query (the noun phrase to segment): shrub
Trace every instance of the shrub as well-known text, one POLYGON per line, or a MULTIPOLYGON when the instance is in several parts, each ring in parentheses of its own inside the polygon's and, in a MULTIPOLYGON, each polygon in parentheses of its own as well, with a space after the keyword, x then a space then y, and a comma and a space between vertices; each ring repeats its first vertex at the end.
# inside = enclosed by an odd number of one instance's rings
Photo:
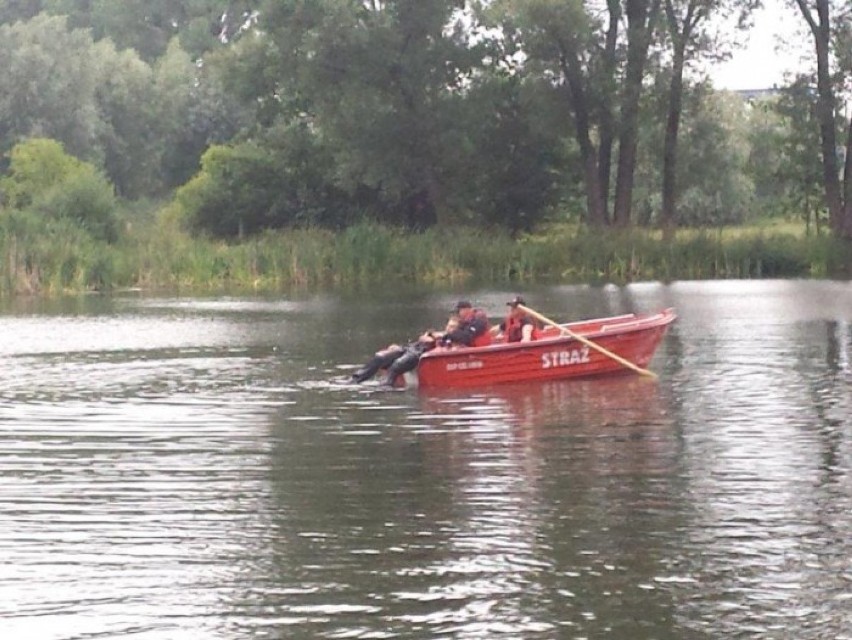
POLYGON ((12 210, 33 212, 46 224, 51 220, 67 220, 83 229, 96 239, 113 243, 117 238, 117 223, 116 212, 118 205, 112 186, 98 169, 65 153, 61 144, 53 140, 37 138, 16 145, 10 153, 11 160, 8 175, 0 181, 7 205, 12 210))

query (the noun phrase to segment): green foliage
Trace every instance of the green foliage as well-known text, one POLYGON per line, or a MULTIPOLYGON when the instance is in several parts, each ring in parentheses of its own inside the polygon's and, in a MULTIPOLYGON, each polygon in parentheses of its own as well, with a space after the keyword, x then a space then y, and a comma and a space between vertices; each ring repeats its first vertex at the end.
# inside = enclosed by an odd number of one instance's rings
POLYGON ((98 67, 91 36, 82 30, 68 31, 65 18, 40 14, 30 21, 0 26, 0 150, 7 151, 18 141, 34 135, 61 140, 71 152, 82 157, 91 153, 98 126, 98 116, 94 98, 98 67))
POLYGON ((0 293, 34 293, 72 291, 80 291, 109 288, 114 279, 109 269, 111 249, 101 244, 71 220, 55 218, 45 220, 38 214, 27 211, 5 211, 0 216, 0 248, 5 259, 0 268, 0 293))
MULTIPOLYGON (((322 144, 334 158, 334 186, 351 194, 373 193, 378 201, 376 210, 392 211, 393 222, 419 229, 452 219, 457 212, 446 199, 446 185, 457 170, 459 152, 464 152, 465 133, 460 129, 454 96, 472 75, 477 48, 466 41, 462 29, 453 28, 457 0, 398 0, 369 4, 320 0, 312 3, 267 1, 261 9, 268 47, 274 47, 275 66, 257 70, 253 75, 263 79, 255 85, 260 92, 274 88, 280 115, 286 118, 308 114, 322 139, 322 144)), ((256 99, 268 105, 272 96, 260 93, 256 99)), ((270 62, 274 56, 255 56, 260 62, 270 62)))
POLYGON ((238 104, 236 96, 230 95, 215 64, 197 65, 175 39, 154 66, 154 106, 160 134, 159 141, 169 141, 162 150, 161 167, 163 184, 170 190, 187 182, 198 169, 199 159, 211 144, 223 144, 234 139, 240 130, 250 126, 249 109, 238 104))
POLYGON ((128 198, 138 198, 158 191, 162 182, 162 158, 166 150, 165 124, 171 122, 163 118, 156 96, 154 74, 151 67, 130 50, 117 51, 111 41, 105 40, 93 45, 98 63, 98 83, 95 90, 95 100, 100 118, 97 130, 96 147, 108 175, 121 195, 128 198))
POLYGON ((467 96, 468 108, 461 110, 470 143, 470 153, 463 155, 464 163, 453 175, 452 189, 461 196, 461 205, 474 208, 478 217, 489 225, 508 230, 513 235, 531 231, 553 211, 563 196, 572 188, 578 188, 579 162, 569 153, 563 138, 552 134, 564 126, 564 115, 552 101, 553 88, 548 85, 532 82, 523 83, 514 76, 483 79, 476 82, 467 96), (567 165, 578 171, 564 172, 567 165))
POLYGON ((781 179, 781 168, 784 162, 782 141, 787 133, 789 126, 776 110, 777 100, 775 98, 751 101, 746 109, 747 131, 749 142, 749 157, 745 170, 755 186, 755 206, 759 217, 769 217, 786 214, 782 193, 788 189, 788 184, 781 179))
POLYGON ((307 225, 340 226, 346 222, 349 203, 342 193, 329 184, 330 173, 323 170, 329 166, 330 160, 318 146, 308 127, 298 125, 273 131, 270 141, 263 145, 248 142, 230 146, 213 146, 202 157, 202 172, 178 190, 177 200, 191 226, 219 237, 232 237, 245 234, 253 234, 268 229, 307 225))
POLYGON ((62 145, 54 139, 35 138, 15 146, 9 154, 10 160, 8 175, 0 179, 0 189, 2 189, 7 206, 17 209, 23 209, 31 206, 37 198, 53 187, 63 183, 71 176, 81 170, 83 163, 65 152, 62 145))
MULTIPOLYGON (((68 28, 70 18, 40 14, 29 21, 0 26, 0 152, 6 152, 17 143, 35 136, 59 140, 71 154, 101 165, 121 195, 131 198, 161 195, 164 188, 172 188, 188 180, 196 172, 200 156, 211 142, 230 140, 242 126, 242 109, 227 95, 216 75, 195 64, 175 39, 153 68, 133 50, 119 50, 109 39, 93 40, 90 30, 68 28)), ((108 3, 120 9, 124 3, 108 3)))
POLYGON ((96 239, 108 242, 115 242, 118 237, 118 230, 116 212, 118 205, 112 188, 103 175, 90 165, 82 165, 79 169, 60 182, 54 185, 38 197, 33 203, 33 209, 45 216, 68 220, 77 224, 96 239))
POLYGON ((775 189, 775 199, 779 208, 787 214, 797 214, 809 221, 812 212, 823 208, 822 195, 822 165, 820 155, 819 126, 816 119, 816 96, 808 79, 800 78, 784 89, 778 99, 771 104, 781 123, 775 139, 773 149, 779 156, 772 182, 775 189))
POLYGON ((43 7, 43 0, 5 0, 0 6, 0 24, 11 24, 18 21, 25 21, 31 19, 41 11, 43 7))
POLYGON ((749 154, 748 138, 745 126, 742 101, 734 96, 710 93, 702 88, 692 94, 686 107, 685 123, 682 139, 680 169, 682 196, 678 206, 680 222, 688 226, 718 226, 742 223, 749 218, 753 210, 754 186, 746 171, 749 154))
POLYGON ((507 234, 486 232, 476 228, 446 230, 439 227, 415 235, 372 223, 357 224, 338 234, 312 227, 260 234, 237 244, 188 236, 164 216, 148 225, 139 225, 113 245, 103 244, 68 219, 45 219, 33 212, 7 211, 0 215, 0 250, 6 258, 0 265, 0 292, 47 292, 134 287, 200 290, 276 290, 289 287, 382 286, 390 282, 445 286, 466 282, 501 284, 536 281, 581 282, 624 282, 636 280, 784 277, 827 277, 850 273, 848 244, 828 236, 811 236, 754 228, 747 231, 683 231, 670 243, 662 242, 658 233, 637 230, 605 235, 582 227, 555 227, 543 234, 512 240, 507 234))
POLYGON ((93 166, 66 154, 58 142, 45 139, 33 139, 15 146, 10 155, 11 161, 8 175, 0 180, 0 187, 4 194, 7 206, 14 210, 27 210, 37 213, 44 221, 61 220, 69 222, 88 232, 94 238, 111 243, 117 239, 116 200, 112 187, 103 175, 93 166))
POLYGON ((43 8, 57 14, 67 15, 75 27, 89 29, 97 40, 109 38, 121 49, 133 48, 144 60, 152 61, 162 55, 172 37, 179 36, 185 48, 197 57, 214 47, 220 46, 219 35, 233 37, 239 28, 243 11, 255 3, 247 0, 124 0, 117 2, 110 0, 42 0, 43 8))
MULTIPOLYGON (((257 270, 277 261, 264 252, 268 229, 348 229, 339 248, 348 258, 344 264, 322 255, 317 272, 341 265, 367 275, 381 264, 404 275, 434 269, 433 241, 455 249, 448 272, 491 273, 501 250, 505 261, 494 273, 528 274, 555 260, 547 243, 513 244, 549 221, 587 219, 585 181, 615 182, 617 143, 605 143, 632 114, 625 113, 627 36, 623 2, 594 6, 577 0, 504 0, 464 3, 454 0, 388 0, 380 2, 317 0, 13 0, 0 5, 0 154, 33 139, 52 138, 69 151, 28 148, 29 158, 8 156, 13 172, 3 181, 4 205, 16 212, 74 225, 96 238, 121 243, 111 184, 122 198, 169 197, 181 186, 173 209, 190 227, 230 241, 241 234, 257 239, 257 270), (455 228, 487 228, 494 247, 457 247, 455 228), (582 116, 590 120, 586 141, 573 136, 582 116), (410 246, 399 235, 399 228, 423 231, 410 246), (587 113, 578 112, 575 92, 583 92, 587 113), (414 270, 394 251, 404 245, 414 270)), ((794 215, 819 221, 824 199, 813 87, 801 80, 770 107, 746 107, 738 99, 686 82, 676 180, 681 224, 701 228, 749 222, 759 216, 794 215)), ((632 220, 653 227, 659 216, 666 88, 672 78, 672 45, 660 31, 643 83, 632 220)), ((849 31, 832 1, 832 57, 836 87, 849 78, 849 31)), ((754 3, 700 2, 701 22, 754 3)), ((198 260, 218 274, 240 271, 217 253, 198 260)), ((94 271, 121 275, 132 261, 116 258, 94 271)), ((708 44, 700 24, 692 35, 687 57, 708 44)), ((312 258, 299 253, 293 259, 306 265, 312 258)), ((612 187, 599 193, 613 199, 612 187)))
POLYGON ((183 207, 193 227, 224 237, 240 235, 245 231, 254 232, 272 224, 277 197, 276 181, 277 171, 274 158, 270 152, 250 143, 232 147, 212 146, 202 157, 202 172, 177 192, 178 203, 183 207))

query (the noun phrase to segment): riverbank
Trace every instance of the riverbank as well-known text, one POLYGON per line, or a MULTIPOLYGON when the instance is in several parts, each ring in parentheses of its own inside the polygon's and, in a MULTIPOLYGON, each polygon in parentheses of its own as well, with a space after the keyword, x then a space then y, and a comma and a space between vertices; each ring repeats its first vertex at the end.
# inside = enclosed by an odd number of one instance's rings
POLYGON ((803 228, 793 224, 679 232, 671 243, 664 243, 659 232, 642 229, 602 232, 563 224, 516 240, 502 233, 473 229, 435 229, 416 235, 377 225, 362 224, 338 233, 313 229, 269 233, 234 244, 192 237, 178 229, 152 225, 130 230, 115 244, 101 243, 71 226, 21 234, 7 228, 0 230, 0 247, 5 258, 0 266, 0 290, 4 295, 99 291, 132 288, 194 292, 223 290, 273 291, 285 288, 372 285, 387 283, 441 284, 535 282, 621 282, 651 280, 791 277, 844 277, 848 274, 852 246, 827 236, 806 235, 803 228))

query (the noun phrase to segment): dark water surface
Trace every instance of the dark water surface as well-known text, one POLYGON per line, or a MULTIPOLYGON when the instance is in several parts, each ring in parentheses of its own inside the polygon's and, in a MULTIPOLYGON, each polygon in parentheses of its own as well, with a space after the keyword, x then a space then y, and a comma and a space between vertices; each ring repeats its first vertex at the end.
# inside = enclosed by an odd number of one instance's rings
MULTIPOLYGON (((335 383, 379 345, 415 336, 426 325, 440 326, 454 296, 430 294, 326 295, 272 298, 159 299, 124 297, 6 303, 0 315, 0 638, 9 639, 479 638, 741 638, 852 639, 852 328, 852 284, 828 282, 742 281, 635 285, 623 288, 555 287, 526 291, 529 304, 551 318, 576 319, 675 306, 680 316, 650 366, 661 375, 657 383, 636 377, 439 393, 392 391, 335 383)), ((511 291, 482 291, 464 293, 497 315, 511 291)))

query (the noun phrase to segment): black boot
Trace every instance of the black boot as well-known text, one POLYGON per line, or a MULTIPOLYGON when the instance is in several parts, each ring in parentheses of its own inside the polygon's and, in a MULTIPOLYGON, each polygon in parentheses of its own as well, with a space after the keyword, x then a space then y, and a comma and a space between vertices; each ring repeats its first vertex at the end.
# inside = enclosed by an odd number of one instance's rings
POLYGON ((373 377, 379 370, 387 368, 403 353, 403 349, 396 349, 378 353, 366 363, 362 367, 352 374, 351 379, 353 383, 361 383, 373 377))

